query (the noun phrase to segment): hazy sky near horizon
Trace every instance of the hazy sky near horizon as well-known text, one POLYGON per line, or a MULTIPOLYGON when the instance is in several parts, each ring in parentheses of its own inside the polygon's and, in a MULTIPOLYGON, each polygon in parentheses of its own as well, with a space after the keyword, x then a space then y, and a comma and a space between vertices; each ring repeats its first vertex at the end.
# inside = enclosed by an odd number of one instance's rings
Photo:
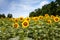
POLYGON ((18 17, 22 16, 26 17, 30 15, 28 14, 32 11, 34 11, 34 9, 41 8, 42 8, 42 6, 51 2, 52 1, 56 1, 54 0, 0 0, 0 14, 4 13, 6 16, 9 12, 10 13, 14 16, 12 17, 18 17))

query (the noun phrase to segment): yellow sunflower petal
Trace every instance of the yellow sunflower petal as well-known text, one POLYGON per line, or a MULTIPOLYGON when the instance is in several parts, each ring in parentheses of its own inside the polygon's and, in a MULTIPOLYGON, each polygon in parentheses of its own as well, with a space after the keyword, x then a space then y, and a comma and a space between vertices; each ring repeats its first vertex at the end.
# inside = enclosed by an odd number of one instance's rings
POLYGON ((14 28, 18 28, 19 26, 19 24, 18 23, 14 23, 13 26, 14 28))
POLYGON ((55 22, 58 22, 59 20, 58 16, 57 18, 56 16, 54 19, 55 22))
POLYGON ((25 21, 22 22, 22 28, 27 28, 29 26, 29 22, 25 20, 25 21))

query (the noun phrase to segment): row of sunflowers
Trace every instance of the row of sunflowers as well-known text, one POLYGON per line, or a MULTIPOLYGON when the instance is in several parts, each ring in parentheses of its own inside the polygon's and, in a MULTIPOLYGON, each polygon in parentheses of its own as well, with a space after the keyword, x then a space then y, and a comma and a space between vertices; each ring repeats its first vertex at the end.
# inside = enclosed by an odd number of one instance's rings
POLYGON ((60 16, 56 15, 57 16, 52 15, 50 16, 47 14, 44 15, 46 16, 41 16, 41 15, 37 17, 30 17, 22 18, 24 17, 14 18, 1 18, 0 21, 0 40, 7 40, 11 38, 13 38, 17 36, 19 36, 19 40, 24 40, 26 37, 27 39, 30 38, 32 40, 60 40, 60 16))

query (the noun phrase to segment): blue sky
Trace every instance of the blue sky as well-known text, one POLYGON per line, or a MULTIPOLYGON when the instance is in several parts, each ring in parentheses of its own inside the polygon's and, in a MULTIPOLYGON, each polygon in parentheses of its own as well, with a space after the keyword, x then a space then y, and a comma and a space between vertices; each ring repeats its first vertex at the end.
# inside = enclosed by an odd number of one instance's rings
POLYGON ((42 8, 43 5, 48 4, 52 1, 56 1, 54 0, 0 0, 0 14, 5 13, 6 16, 8 13, 14 14, 13 15, 13 17, 20 17, 21 16, 28 17, 30 12, 33 11, 35 10, 33 9, 42 8))

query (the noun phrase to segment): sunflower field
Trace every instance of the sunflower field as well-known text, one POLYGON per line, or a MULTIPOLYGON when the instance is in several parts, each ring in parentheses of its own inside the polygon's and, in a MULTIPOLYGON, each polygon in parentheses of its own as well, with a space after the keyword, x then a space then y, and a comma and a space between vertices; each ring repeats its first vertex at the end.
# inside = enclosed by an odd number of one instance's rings
POLYGON ((25 17, 13 18, 1 18, 0 21, 0 40, 10 40, 8 39, 13 38, 19 36, 19 39, 17 40, 60 40, 60 16, 56 15, 57 16, 52 15, 50 16, 47 14, 44 15, 46 16, 41 16, 41 15, 37 17, 29 17, 23 18, 25 17))

